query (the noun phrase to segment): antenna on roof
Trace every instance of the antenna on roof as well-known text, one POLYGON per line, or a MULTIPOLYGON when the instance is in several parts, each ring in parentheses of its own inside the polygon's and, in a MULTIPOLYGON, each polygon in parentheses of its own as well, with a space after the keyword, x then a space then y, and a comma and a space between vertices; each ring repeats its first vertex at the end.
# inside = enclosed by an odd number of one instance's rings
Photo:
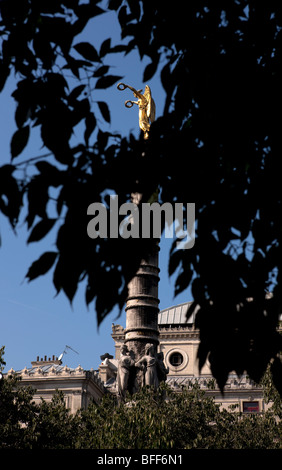
POLYGON ((76 354, 80 354, 78 352, 71 347, 67 345, 66 345, 64 350, 63 353, 62 352, 58 358, 58 360, 62 360, 62 359, 65 353, 66 355, 67 353, 67 349, 69 349, 76 353, 76 354))

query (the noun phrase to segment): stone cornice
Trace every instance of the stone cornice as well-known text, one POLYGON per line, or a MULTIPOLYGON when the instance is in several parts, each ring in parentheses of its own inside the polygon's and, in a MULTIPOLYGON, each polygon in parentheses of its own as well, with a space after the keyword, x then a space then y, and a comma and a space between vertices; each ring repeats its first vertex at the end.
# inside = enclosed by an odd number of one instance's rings
POLYGON ((191 338, 200 340, 199 339, 199 330, 197 330, 193 328, 181 327, 182 326, 175 328, 159 328, 160 341, 161 340, 168 339, 172 339, 191 338))
MULTIPOLYGON (((217 392, 221 393, 219 388, 215 380, 211 375, 197 377, 193 376, 168 376, 167 383, 174 389, 179 389, 190 385, 197 384, 199 385, 201 390, 209 391, 210 393, 217 392)), ((240 378, 236 376, 231 375, 228 379, 224 389, 224 393, 232 392, 237 391, 249 391, 250 393, 262 391, 262 386, 255 383, 245 375, 240 378)))
POLYGON ((11 375, 15 375, 19 377, 24 381, 39 381, 39 379, 60 381, 61 380, 89 380, 95 383, 97 387, 103 390, 104 388, 104 384, 96 371, 92 370, 85 370, 79 365, 77 368, 73 369, 66 366, 60 367, 54 365, 46 369, 45 367, 34 367, 30 369, 25 368, 21 370, 17 371, 11 369, 4 375, 8 376, 11 375))

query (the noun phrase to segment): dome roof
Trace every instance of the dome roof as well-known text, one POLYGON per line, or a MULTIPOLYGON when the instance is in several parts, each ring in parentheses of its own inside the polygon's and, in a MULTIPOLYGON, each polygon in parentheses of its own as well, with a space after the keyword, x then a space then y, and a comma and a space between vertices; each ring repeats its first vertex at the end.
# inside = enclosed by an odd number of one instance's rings
POLYGON ((182 325, 193 324, 195 319, 195 315, 198 309, 197 307, 191 316, 187 319, 187 313, 190 307, 194 303, 191 301, 187 302, 161 310, 158 315, 158 326, 173 325, 182 325))

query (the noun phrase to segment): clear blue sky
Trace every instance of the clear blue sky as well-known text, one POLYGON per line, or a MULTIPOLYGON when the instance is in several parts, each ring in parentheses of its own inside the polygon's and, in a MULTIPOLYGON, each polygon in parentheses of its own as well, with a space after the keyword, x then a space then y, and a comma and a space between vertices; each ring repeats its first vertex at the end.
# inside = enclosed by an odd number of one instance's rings
MULTIPOLYGON (((41 243, 27 245, 27 231, 22 219, 15 235, 4 217, 0 213, 0 232, 2 243, 0 250, 0 346, 5 346, 6 373, 11 368, 18 370, 30 366, 30 362, 38 356, 59 356, 64 350, 66 345, 71 346, 78 354, 68 349, 62 363, 74 368, 79 364, 85 369, 97 369, 101 361, 99 356, 106 352, 114 354, 114 343, 111 337, 111 322, 125 326, 125 312, 117 319, 118 311, 113 311, 98 329, 93 303, 87 309, 84 299, 84 284, 78 292, 71 307, 67 298, 62 293, 55 297, 56 292, 52 283, 52 272, 29 283, 24 279, 28 268, 44 251, 53 249, 54 233, 41 243)), ((137 107, 130 109, 124 108, 124 100, 133 98, 130 91, 118 91, 115 84, 112 88, 93 94, 94 100, 102 100, 108 103, 111 114, 111 125, 103 124, 103 128, 112 132, 119 132, 126 136, 133 131, 137 136, 139 132, 137 107)), ((5 92, 0 95, 0 165, 10 162, 10 139, 15 128, 14 119, 15 104, 10 95, 14 82, 10 80, 5 92)), ((122 81, 137 88, 144 88, 145 84, 142 82, 143 72, 148 60, 141 63, 138 53, 133 53, 125 57, 112 55, 105 59, 105 64, 112 65, 111 74, 124 76, 122 81)), ((172 240, 161 240, 160 260, 161 278, 159 286, 160 309, 192 299, 187 292, 174 299, 174 278, 169 279, 167 274, 168 252, 172 240)), ((119 27, 115 19, 114 13, 98 16, 89 26, 80 40, 89 40, 97 49, 106 37, 112 36, 114 43, 119 37, 119 27)), ((157 116, 161 115, 164 103, 165 95, 158 75, 149 82, 157 108, 157 116)), ((34 132, 31 137, 31 142, 20 159, 27 159, 47 150, 41 149, 41 143, 34 132)))

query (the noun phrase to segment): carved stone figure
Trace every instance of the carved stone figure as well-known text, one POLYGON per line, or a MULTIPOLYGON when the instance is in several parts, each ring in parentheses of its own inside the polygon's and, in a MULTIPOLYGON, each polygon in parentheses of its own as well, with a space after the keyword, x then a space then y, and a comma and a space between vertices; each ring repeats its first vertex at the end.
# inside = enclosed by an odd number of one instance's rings
POLYGON ((157 369, 158 365, 157 362, 157 358, 154 351, 154 344, 146 344, 145 349, 145 355, 134 365, 138 368, 142 369, 144 374, 143 385, 148 385, 157 388, 159 384, 157 369))
POLYGON ((132 351, 129 351, 126 345, 122 345, 120 352, 120 357, 118 363, 117 379, 118 383, 118 393, 121 399, 124 399, 127 391, 129 390, 129 384, 132 387, 130 376, 133 371, 132 370, 135 364, 132 351))
POLYGON ((169 372, 169 368, 166 368, 164 363, 163 361, 164 357, 163 352, 161 352, 157 354, 157 370, 159 382, 164 381, 166 381, 167 377, 167 375, 169 372))
POLYGON ((130 108, 134 105, 132 104, 137 104, 139 108, 139 125, 140 129, 144 132, 144 138, 148 139, 149 135, 149 131, 151 123, 155 121, 156 106, 152 96, 150 87, 146 84, 144 94, 141 94, 142 90, 137 90, 130 86, 120 82, 117 86, 118 89, 121 90, 128 88, 132 91, 135 97, 138 98, 138 101, 134 101, 130 100, 125 101, 125 107, 130 108))
POLYGON ((135 355, 133 350, 131 348, 128 353, 132 360, 132 366, 130 369, 128 384, 127 389, 128 391, 131 395, 137 392, 138 390, 137 373, 136 375, 137 370, 135 366, 135 355))

